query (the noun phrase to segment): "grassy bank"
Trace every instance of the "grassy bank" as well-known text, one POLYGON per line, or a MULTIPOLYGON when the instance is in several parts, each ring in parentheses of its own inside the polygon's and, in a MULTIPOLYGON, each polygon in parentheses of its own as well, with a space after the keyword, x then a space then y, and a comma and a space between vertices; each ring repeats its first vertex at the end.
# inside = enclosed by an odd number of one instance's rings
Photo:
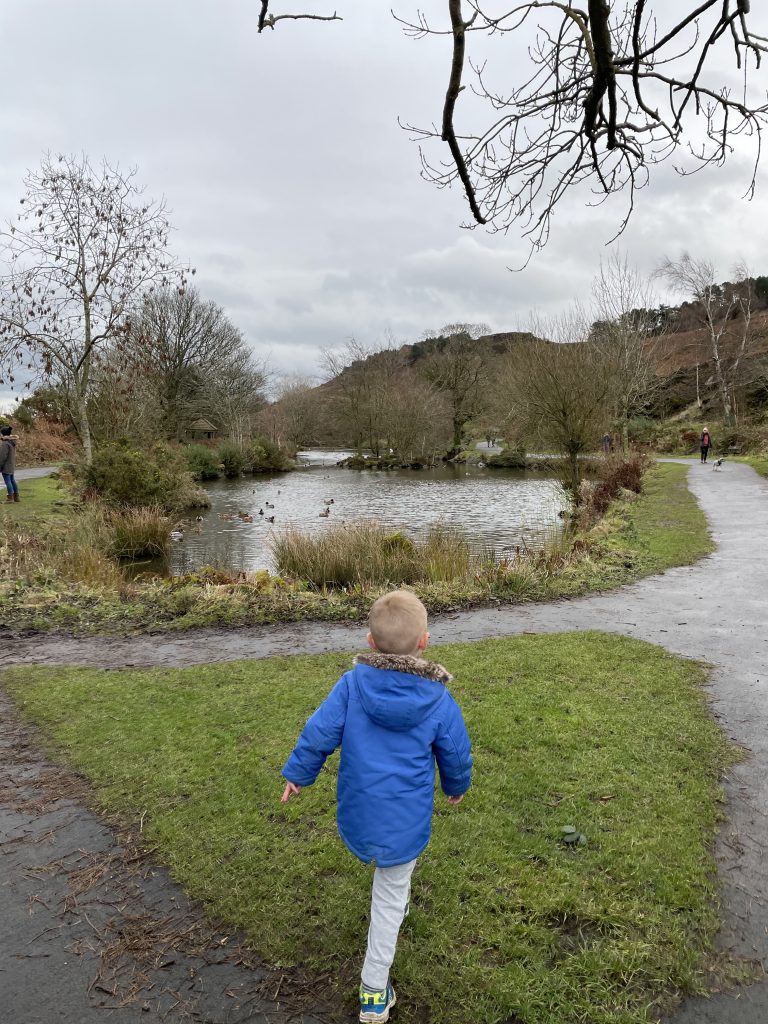
POLYGON ((745 462, 753 467, 757 473, 764 477, 768 477, 768 456, 760 456, 754 455, 739 458, 737 461, 745 462))
MULTIPOLYGON (((733 758, 701 695, 705 669, 645 643, 597 634, 515 638, 431 649, 428 655, 449 666, 474 744, 476 780, 464 804, 452 808, 438 793, 433 839, 415 874, 412 902, 395 964, 402 1024, 425 1020, 573 1024, 637 1024, 654 1020, 677 993, 702 990, 718 920, 710 843, 718 822, 719 776, 733 758), (566 825, 584 833, 586 844, 570 848, 562 840, 566 825)), ((350 661, 349 655, 326 655, 154 671, 10 669, 2 675, 24 714, 40 724, 74 765, 94 782, 99 805, 143 826, 145 842, 212 914, 245 931, 255 950, 271 964, 308 968, 323 975, 322 999, 351 1007, 364 944, 371 872, 346 852, 336 834, 333 802, 338 756, 332 756, 316 785, 283 808, 279 772, 302 724, 350 661)))
POLYGON ((6 503, 5 488, 0 493, 0 529, 7 530, 11 525, 25 525, 31 520, 41 526, 52 525, 62 522, 72 507, 73 500, 70 494, 62 485, 58 479, 48 476, 19 481, 20 502, 16 503, 6 503))
MULTIPOLYGON (((10 627, 78 632, 121 632, 306 620, 358 620, 364 617, 373 600, 389 586, 360 583, 341 589, 313 588, 305 582, 259 572, 241 580, 211 569, 190 576, 140 582, 120 578, 118 573, 91 572, 89 584, 73 583, 67 575, 53 572, 43 556, 39 567, 29 566, 23 575, 8 571, 14 542, 29 563, 37 529, 36 525, 26 543, 24 536, 6 537, 0 552, 8 582, 0 585, 0 606, 5 624, 10 627)), ((676 565, 688 564, 712 550, 704 516, 686 485, 687 466, 660 463, 647 475, 642 497, 615 502, 598 525, 544 552, 523 553, 519 556, 449 582, 415 582, 413 587, 433 613, 491 603, 540 601, 610 589, 676 565)), ((66 534, 62 553, 68 552, 66 534)))

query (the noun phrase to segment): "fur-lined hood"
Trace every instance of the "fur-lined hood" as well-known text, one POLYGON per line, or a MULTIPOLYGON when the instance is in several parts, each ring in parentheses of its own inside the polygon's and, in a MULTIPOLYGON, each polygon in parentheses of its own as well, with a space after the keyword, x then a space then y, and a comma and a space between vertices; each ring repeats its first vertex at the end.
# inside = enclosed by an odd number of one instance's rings
POLYGON ((415 656, 387 654, 376 652, 359 654, 355 659, 355 664, 362 664, 378 669, 414 675, 446 685, 452 681, 452 676, 442 665, 415 656))
POLYGON ((413 656, 374 653, 357 656, 353 673, 360 702, 368 717, 379 726, 398 732, 410 730, 429 717, 447 696, 446 684, 453 678, 442 666, 413 656))

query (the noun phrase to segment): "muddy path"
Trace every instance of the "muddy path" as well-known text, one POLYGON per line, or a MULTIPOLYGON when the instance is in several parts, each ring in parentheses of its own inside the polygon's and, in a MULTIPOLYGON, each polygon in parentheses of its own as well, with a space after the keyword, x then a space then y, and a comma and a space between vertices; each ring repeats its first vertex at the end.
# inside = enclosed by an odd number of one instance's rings
MULTIPOLYGON (((433 643, 471 641, 523 633, 598 629, 655 642, 675 653, 712 663, 711 706, 725 733, 747 749, 750 756, 732 771, 726 782, 728 818, 715 849, 721 877, 723 927, 719 938, 720 948, 768 967, 768 746, 768 485, 747 465, 731 463, 718 472, 696 463, 690 465, 689 484, 708 518, 718 550, 695 566, 675 569, 614 592, 549 604, 493 608, 436 617, 430 624, 433 643)), ((274 655, 359 649, 362 637, 361 627, 322 623, 229 630, 209 630, 120 639, 6 636, 4 664, 92 665, 110 669, 131 666, 182 666, 274 655)), ((671 1020, 676 1024, 763 1024, 768 1017, 768 983, 760 982, 738 992, 686 1002, 671 1020)))

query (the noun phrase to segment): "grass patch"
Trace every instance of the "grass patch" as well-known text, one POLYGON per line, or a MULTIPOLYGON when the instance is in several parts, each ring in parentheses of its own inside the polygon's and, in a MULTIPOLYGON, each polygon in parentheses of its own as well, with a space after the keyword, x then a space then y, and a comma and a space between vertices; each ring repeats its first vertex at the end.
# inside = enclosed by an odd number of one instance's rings
POLYGON ((646 477, 643 496, 634 504, 620 509, 618 527, 607 542, 609 547, 633 552, 643 576, 676 566, 691 564, 713 551, 715 546, 708 530, 706 517, 687 486, 688 466, 672 463, 658 463, 646 477))
POLYGON ((758 474, 764 477, 768 477, 768 456, 764 456, 750 455, 752 456, 730 457, 735 461, 743 462, 748 464, 754 468, 758 474))
MULTIPOLYGON (((677 993, 701 992, 716 926, 714 863, 709 848, 718 821, 721 771, 735 758, 709 714, 702 691, 705 668, 639 641, 593 633, 508 639, 430 649, 456 676, 452 689, 462 706, 476 752, 475 784, 461 807, 453 808, 438 794, 432 842, 416 870, 410 915, 404 925, 394 970, 404 1024, 422 1020, 578 1024, 639 1024, 653 1020, 677 993), (567 824, 585 834, 587 844, 571 850, 561 840, 567 824)), ((332 756, 316 785, 283 808, 279 772, 304 721, 351 659, 335 654, 147 672, 11 668, 2 675, 24 715, 41 725, 74 765, 92 780, 101 806, 132 821, 142 818, 146 842, 212 914, 243 930, 261 957, 278 966, 301 965, 325 974, 322 998, 352 1004, 366 937, 371 872, 346 851, 336 833, 334 797, 338 755, 332 756)))
POLYGON ((65 518, 67 511, 74 504, 70 494, 57 479, 48 476, 18 481, 20 501, 16 503, 6 503, 4 487, 0 493, 0 528, 6 530, 12 525, 27 523, 32 518, 40 522, 60 522, 65 518))

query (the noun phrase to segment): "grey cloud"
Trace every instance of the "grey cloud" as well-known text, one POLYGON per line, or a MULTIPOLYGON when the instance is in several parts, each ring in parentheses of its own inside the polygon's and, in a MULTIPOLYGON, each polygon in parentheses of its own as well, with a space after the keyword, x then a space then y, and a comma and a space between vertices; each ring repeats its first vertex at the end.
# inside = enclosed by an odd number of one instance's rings
MULTIPOLYGON (((383 5, 346 2, 343 23, 283 23, 276 32, 256 35, 257 5, 235 0, 113 0, 109 1, 6 0, 3 9, 4 60, 0 63, 0 129, 5 145, 0 175, 0 220, 16 212, 25 167, 37 165, 42 150, 86 151, 97 161, 103 154, 126 165, 137 165, 148 196, 166 196, 171 214, 175 252, 194 263, 201 292, 225 306, 261 359, 269 356, 277 370, 315 372, 319 347, 337 345, 351 335, 373 343, 390 331, 404 340, 449 321, 485 321, 498 330, 521 325, 531 307, 553 312, 586 292, 620 217, 621 203, 587 210, 588 193, 570 197, 556 215, 550 246, 517 275, 507 270, 524 262, 528 247, 517 238, 460 229, 469 212, 461 189, 435 190, 419 179, 419 151, 397 124, 396 117, 421 125, 439 120, 451 46, 445 36, 420 42, 405 38, 383 5)), ((655 168, 652 186, 638 196, 636 215, 618 244, 645 271, 665 252, 706 250, 727 268, 740 250, 759 266, 762 224, 768 217, 765 173, 754 204, 740 202, 747 162, 739 155, 725 170, 680 181, 668 167, 655 168)), ((475 117, 468 89, 461 99, 461 118, 475 117)), ((444 144, 429 144, 430 158, 444 158, 444 144)), ((669 0, 664 16, 681 9, 681 0, 669 0)))

